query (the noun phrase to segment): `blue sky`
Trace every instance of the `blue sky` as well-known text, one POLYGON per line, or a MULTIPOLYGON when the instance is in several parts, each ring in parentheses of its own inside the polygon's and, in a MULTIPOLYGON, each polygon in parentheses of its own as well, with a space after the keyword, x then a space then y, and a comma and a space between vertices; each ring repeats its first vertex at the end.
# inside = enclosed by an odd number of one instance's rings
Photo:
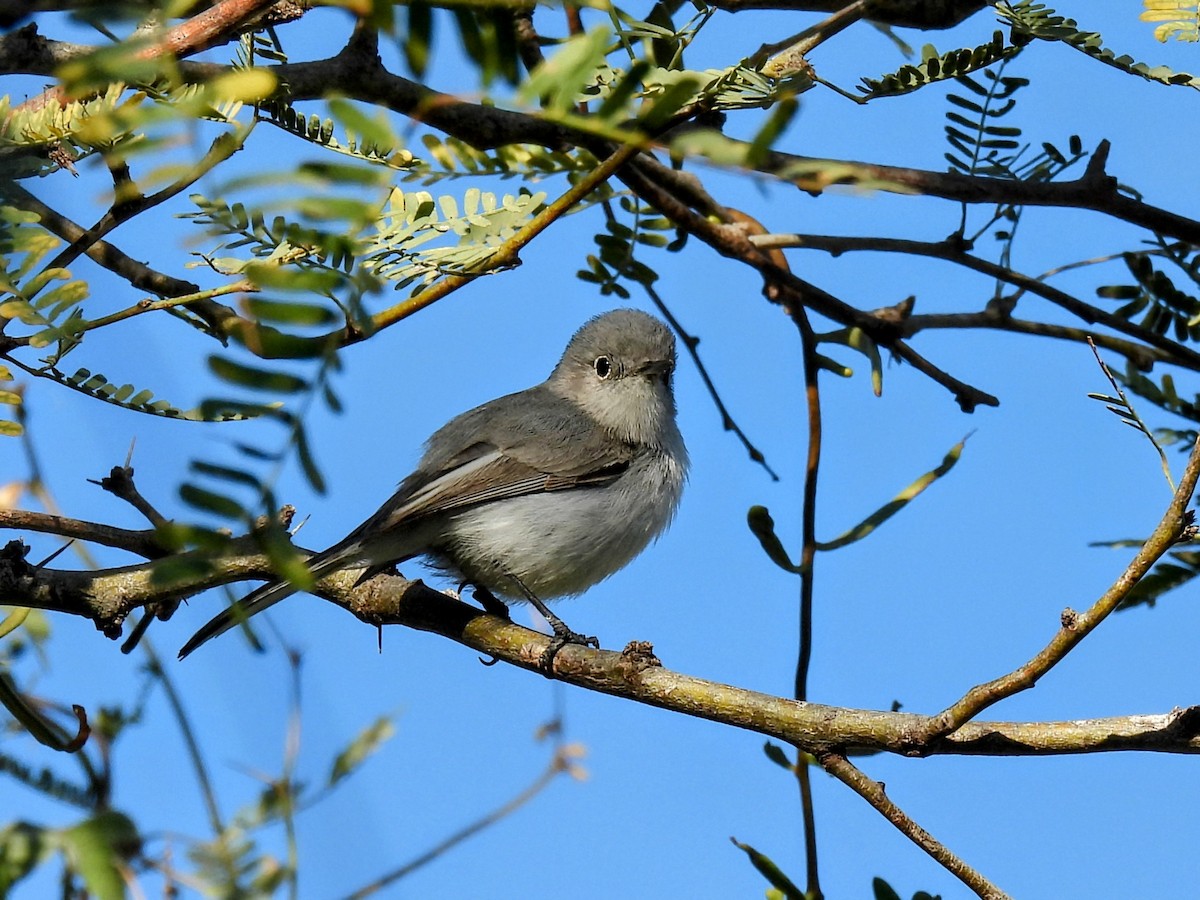
MULTIPOLYGON (((762 737, 560 685, 503 666, 483 667, 469 650, 427 634, 387 628, 378 654, 375 631, 330 605, 302 595, 271 611, 270 622, 304 653, 301 777, 320 782, 333 755, 377 715, 394 715, 398 734, 329 800, 300 816, 301 897, 339 897, 414 856, 524 788, 550 757, 533 732, 561 707, 568 741, 586 745, 587 782, 560 779, 532 804, 394 887, 386 896, 513 897, 553 890, 575 896, 758 897, 766 885, 728 838, 752 843, 803 883, 799 811, 793 780, 762 756, 762 737)), ((1152 449, 1085 394, 1107 388, 1086 347, 1005 335, 923 333, 913 345, 943 368, 1002 399, 1001 407, 963 416, 945 391, 907 367, 886 366, 883 398, 874 398, 859 358, 853 379, 824 378, 825 442, 818 532, 829 539, 886 501, 973 430, 960 466, 871 538, 819 560, 811 699, 826 703, 935 713, 971 686, 1018 666, 1050 639, 1063 606, 1085 607, 1121 572, 1129 552, 1089 548, 1088 541, 1147 534, 1170 498, 1152 449)), ((776 484, 745 458, 685 361, 676 380, 681 424, 694 465, 674 528, 627 569, 556 611, 609 649, 648 639, 670 669, 787 696, 796 654, 797 581, 768 563, 744 522, 749 505, 769 505, 787 546, 797 548, 804 435, 798 337, 753 277, 692 242, 683 255, 651 255, 665 300, 693 334, 731 412, 782 477, 776 484)), ((331 490, 315 497, 295 470, 284 474, 277 495, 311 517, 298 539, 307 547, 327 546, 374 511, 416 461, 423 438, 455 412, 544 379, 574 328, 612 303, 575 278, 601 219, 595 209, 572 217, 531 245, 519 270, 481 280, 367 343, 346 350, 336 384, 345 413, 316 412, 309 427, 331 490)), ((1036 897, 1185 895, 1196 882, 1194 762, 1185 757, 1130 754, 1050 759, 865 758, 861 766, 911 815, 1014 897, 1036 897)), ((1194 94, 1126 77, 1062 46, 1033 46, 1007 72, 1032 78, 1013 116, 1031 142, 1113 139, 1109 171, 1156 203, 1188 215, 1196 210, 1194 94)), ((256 424, 212 426, 139 417, 36 382, 26 396, 44 475, 66 515, 141 528, 136 512, 86 482, 122 462, 132 439, 139 488, 168 515, 189 515, 174 493, 190 459, 220 457, 233 439, 273 439, 256 424)), ((1162 712, 1194 702, 1200 617, 1191 587, 1158 605, 1115 616, 1036 687, 990 711, 992 718, 1035 720, 1162 712)), ((288 669, 277 642, 261 656, 233 633, 171 669, 200 736, 227 816, 259 790, 255 774, 278 772, 287 728, 288 669)), ((809 92, 781 147, 799 153, 941 169, 945 88, 858 108, 822 88, 809 92)), ((918 888, 956 898, 967 891, 840 784, 814 772, 823 887, 829 897, 866 897, 877 874, 908 896, 918 888)), ((943 238, 957 226, 958 207, 937 201, 842 190, 814 198, 781 185, 703 172, 714 194, 777 230, 943 238)), ((150 722, 120 741, 114 802, 153 832, 203 835, 205 816, 180 737, 158 692, 150 700, 150 722)), ((992 290, 986 278, 893 255, 792 255, 795 272, 868 310, 917 294, 917 311, 978 309, 992 290)), ((200 355, 214 350, 178 324, 138 319, 95 335, 77 362, 190 407, 215 389, 200 355)), ((56 616, 51 669, 24 672, 40 692, 93 708, 133 698, 143 658, 122 656, 87 623, 56 616)), ((1138 232, 1095 215, 1028 209, 1013 264, 1026 273, 1129 248, 1138 232)), ((1157 45, 1134 4, 1059 4, 1121 53, 1187 70, 1197 67, 1194 45, 1157 45)), ((901 64, 888 39, 861 25, 813 54, 819 74, 844 86, 901 64)), ((729 64, 731 41, 746 50, 804 26, 811 16, 720 15, 688 63, 697 68, 729 64)), ((159 216, 118 229, 112 241, 136 257, 177 272, 195 227, 159 216)), ((97 217, 103 179, 92 161, 77 182, 59 176, 32 189, 85 223, 97 217)), ((337 48, 349 19, 327 10, 282 36, 295 59, 337 48)), ((224 601, 216 594, 197 598, 149 636, 165 659, 224 601)), ((0 779, 0 808, 46 824, 70 824, 74 813, 0 779)), ((931 35, 941 49, 982 43, 996 26, 986 11, 952 33, 931 35)), ((1055 280, 1087 300, 1097 284, 1122 282, 1120 265, 1055 280)), ((448 48, 429 76, 434 87, 474 94, 448 48)), ((27 473, 17 443, 0 443, 2 480, 27 473)), ((317 156, 277 135, 255 135, 262 153, 317 156)), ((123 308, 136 297, 94 287, 96 311, 123 308)), ((1024 298, 1023 315, 1063 321, 1036 298, 1024 298)), ((39 759, 32 742, 6 737, 2 751, 39 759)), ((55 545, 30 534, 34 559, 55 545)), ((261 165, 253 148, 235 166, 261 165)), ((40 880, 15 895, 39 897, 40 880)))

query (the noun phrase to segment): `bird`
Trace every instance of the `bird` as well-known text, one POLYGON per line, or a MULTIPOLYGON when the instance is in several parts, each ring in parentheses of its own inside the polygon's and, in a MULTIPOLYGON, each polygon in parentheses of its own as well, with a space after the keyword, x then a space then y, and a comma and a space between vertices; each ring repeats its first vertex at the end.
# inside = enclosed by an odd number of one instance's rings
MULTIPOLYGON (((335 544, 306 560, 314 582, 343 569, 362 569, 358 584, 397 564, 421 556, 436 570, 473 586, 486 609, 507 612, 506 603, 529 601, 544 615, 555 634, 543 660, 546 666, 565 643, 599 644, 570 630, 542 601, 580 594, 620 570, 666 530, 676 514, 688 473, 689 457, 677 424, 673 380, 676 359, 674 335, 661 320, 636 309, 617 309, 593 317, 575 332, 548 378, 535 386, 497 398, 454 417, 428 439, 416 468, 373 515, 335 544)), ((180 649, 179 658, 298 591, 287 580, 273 580, 259 587, 211 619, 180 649)))

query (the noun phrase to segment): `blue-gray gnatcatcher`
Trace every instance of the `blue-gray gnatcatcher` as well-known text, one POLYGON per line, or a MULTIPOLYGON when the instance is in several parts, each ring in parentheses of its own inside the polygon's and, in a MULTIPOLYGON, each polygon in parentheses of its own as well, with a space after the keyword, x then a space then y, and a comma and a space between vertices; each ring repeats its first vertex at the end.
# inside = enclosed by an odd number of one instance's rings
MULTIPOLYGON (((572 337, 559 363, 544 383, 484 404, 454 418, 430 437, 417 468, 375 514, 335 545, 306 562, 316 580, 342 569, 363 568, 362 581, 398 562, 424 555, 435 567, 490 595, 533 602, 555 629, 556 642, 545 661, 566 642, 594 642, 570 631, 540 600, 578 594, 622 568, 666 528, 675 513, 686 477, 688 456, 676 423, 672 381, 675 359, 675 338, 661 321, 643 312, 620 308, 591 319, 572 337)), ((254 614, 289 596, 297 589, 286 581, 273 581, 257 589, 207 623, 181 648, 180 658, 254 614)))

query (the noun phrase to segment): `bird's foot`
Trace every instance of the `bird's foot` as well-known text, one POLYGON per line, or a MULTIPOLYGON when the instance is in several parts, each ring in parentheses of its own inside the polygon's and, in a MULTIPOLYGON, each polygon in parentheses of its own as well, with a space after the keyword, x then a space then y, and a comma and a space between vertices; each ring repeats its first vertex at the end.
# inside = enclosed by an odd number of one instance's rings
POLYGON ((553 631, 553 637, 539 659, 538 667, 547 678, 552 675, 554 658, 562 648, 570 644, 599 649, 600 645, 596 637, 583 635, 570 629, 563 620, 549 610, 545 603, 516 575, 509 572, 509 577, 518 587, 530 604, 534 606, 550 625, 553 631))
POLYGON ((538 661, 539 669, 549 677, 553 670, 553 661, 560 650, 570 644, 600 649, 598 639, 594 636, 587 636, 571 630, 562 620, 552 614, 549 620, 555 633, 538 661))

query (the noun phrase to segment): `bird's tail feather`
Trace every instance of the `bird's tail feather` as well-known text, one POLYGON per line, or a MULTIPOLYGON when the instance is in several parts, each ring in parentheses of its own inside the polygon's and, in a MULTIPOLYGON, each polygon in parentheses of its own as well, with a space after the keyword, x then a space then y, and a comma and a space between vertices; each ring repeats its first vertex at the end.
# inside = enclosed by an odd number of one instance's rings
MULTIPOLYGON (((182 660, 206 642, 230 630, 250 617, 278 603, 297 591, 297 587, 286 581, 272 581, 261 586, 220 612, 197 631, 179 651, 178 658, 182 660)), ((355 558, 359 546, 355 544, 335 547, 309 560, 307 564, 315 582, 336 570, 344 567, 355 558)))

